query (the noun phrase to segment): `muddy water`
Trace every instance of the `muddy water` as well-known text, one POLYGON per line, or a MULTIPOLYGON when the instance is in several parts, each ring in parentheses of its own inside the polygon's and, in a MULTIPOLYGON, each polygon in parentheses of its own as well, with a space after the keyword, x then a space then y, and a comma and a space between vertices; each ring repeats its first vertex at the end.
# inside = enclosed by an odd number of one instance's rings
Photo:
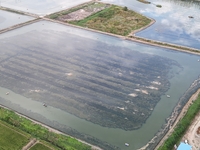
MULTIPOLYGON (((172 97, 168 98, 164 94, 161 98, 161 101, 158 103, 153 112, 146 122, 140 129, 131 131, 126 131, 119 129, 108 128, 100 126, 76 117, 66 112, 56 108, 48 106, 47 108, 43 107, 41 103, 14 93, 8 89, 1 87, 0 90, 1 104, 11 107, 14 105, 16 110, 20 111, 21 108, 25 109, 33 113, 37 113, 52 121, 55 121, 73 128, 82 133, 88 134, 93 136, 101 140, 124 149, 135 150, 141 147, 147 143, 161 127, 165 123, 165 119, 169 116, 173 109, 176 105, 179 99, 187 89, 193 81, 197 78, 200 73, 199 66, 200 68, 200 63, 198 62, 199 56, 197 56, 185 53, 177 52, 171 50, 149 46, 128 41, 113 37, 91 32, 78 29, 44 21, 43 22, 39 22, 1 35, 0 39, 9 38, 13 36, 18 36, 20 39, 20 34, 25 34, 31 31, 43 31, 51 33, 57 31, 65 33, 72 33, 77 36, 84 38, 94 39, 108 44, 117 46, 121 46, 132 49, 134 53, 134 51, 139 51, 145 53, 167 57, 171 59, 175 60, 181 65, 183 69, 177 74, 170 79, 171 84, 170 89, 165 93, 172 97), (123 143, 128 143, 131 145, 129 147, 125 147, 123 143), (9 91, 11 93, 8 95, 4 94, 9 91)), ((178 72, 176 68, 172 68, 172 72, 178 72)))

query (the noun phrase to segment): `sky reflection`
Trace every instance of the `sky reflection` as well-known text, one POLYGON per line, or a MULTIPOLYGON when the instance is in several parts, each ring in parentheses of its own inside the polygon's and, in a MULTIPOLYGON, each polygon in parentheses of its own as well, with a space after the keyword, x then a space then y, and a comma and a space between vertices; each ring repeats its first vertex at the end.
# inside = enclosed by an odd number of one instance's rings
POLYGON ((0 30, 1 30, 8 27, 21 23, 34 19, 34 18, 28 16, 22 15, 17 14, 4 11, 0 10, 0 30))
POLYGON ((2 0, 1 2, 1 6, 7 7, 23 11, 28 12, 35 13, 39 15, 43 15, 51 13, 65 9, 78 5, 85 2, 90 1, 88 0, 41 0, 34 0, 34 2, 31 0, 2 0))
POLYGON ((154 0, 153 1, 151 0, 152 4, 148 5, 149 4, 144 4, 137 1, 125 0, 102 0, 104 1, 121 5, 126 6, 143 14, 156 20, 156 23, 155 23, 150 27, 136 34, 138 36, 166 42, 188 46, 196 48, 200 48, 200 24, 199 7, 198 3, 187 2, 179 1, 167 1, 162 0, 158 1, 154 0), (162 8, 159 8, 154 5, 158 4, 162 5, 162 8), (187 16, 192 16, 195 18, 190 18, 187 16))

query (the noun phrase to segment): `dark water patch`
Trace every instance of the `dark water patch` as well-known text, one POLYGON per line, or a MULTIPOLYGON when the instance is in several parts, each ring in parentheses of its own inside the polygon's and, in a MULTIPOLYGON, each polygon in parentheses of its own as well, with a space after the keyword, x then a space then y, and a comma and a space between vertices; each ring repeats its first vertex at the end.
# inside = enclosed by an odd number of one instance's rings
MULTIPOLYGON (((167 75, 171 69, 172 65, 179 66, 176 62, 163 57, 141 53, 127 48, 114 46, 92 40, 81 38, 71 34, 59 33, 54 37, 55 33, 45 32, 32 32, 20 36, 20 41, 18 36, 7 39, 7 43, 17 42, 15 49, 19 49, 20 55, 1 63, 5 71, 1 73, 10 76, 14 79, 16 84, 9 88, 18 93, 28 97, 48 104, 66 111, 79 117, 103 126, 118 128, 122 128, 127 130, 139 128, 146 120, 149 116, 162 95, 166 92, 169 87, 167 75), (24 91, 17 89, 25 89, 24 91), (19 83, 24 81, 24 84, 19 83)), ((8 87, 4 81, 3 87, 8 87)), ((9 51, 13 51, 10 46, 9 51)), ((8 85, 12 85, 10 81, 8 85)))

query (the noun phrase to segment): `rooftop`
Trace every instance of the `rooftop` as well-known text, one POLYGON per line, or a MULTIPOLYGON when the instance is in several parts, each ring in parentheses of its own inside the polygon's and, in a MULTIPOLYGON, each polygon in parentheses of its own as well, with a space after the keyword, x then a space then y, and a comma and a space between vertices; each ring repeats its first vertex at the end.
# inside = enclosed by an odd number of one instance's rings
POLYGON ((179 146, 177 150, 192 150, 192 146, 188 144, 186 144, 182 142, 181 143, 179 146))

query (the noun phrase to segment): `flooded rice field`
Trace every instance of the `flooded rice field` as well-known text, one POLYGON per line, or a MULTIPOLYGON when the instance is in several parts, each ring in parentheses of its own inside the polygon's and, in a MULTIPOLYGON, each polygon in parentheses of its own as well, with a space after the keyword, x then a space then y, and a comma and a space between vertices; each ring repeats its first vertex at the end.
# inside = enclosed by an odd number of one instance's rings
POLYGON ((48 0, 42 1, 38 0, 34 0, 34 2, 31 0, 1 0, 0 2, 1 6, 10 8, 23 11, 26 12, 37 14, 42 16, 48 14, 65 9, 70 8, 83 3, 86 2, 91 1, 89 0, 64 0, 48 0))
POLYGON ((114 3, 120 5, 126 6, 131 9, 135 10, 153 19, 156 21, 153 25, 146 29, 134 35, 138 36, 155 40, 172 43, 191 47, 196 48, 200 48, 200 15, 199 17, 200 10, 199 12, 200 5, 199 1, 190 1, 168 0, 155 0, 151 1, 150 0, 151 4, 145 4, 138 1, 126 0, 123 1, 119 0, 101 0, 104 2, 114 3), (159 5, 163 6, 160 8, 155 6, 159 5))
POLYGON ((27 16, 13 13, 1 10, 0 11, 0 30, 10 27, 14 25, 15 25, 28 21, 33 20, 34 18, 27 16))
POLYGON ((106 149, 136 149, 141 147, 149 141, 161 127, 165 123, 165 119, 169 116, 179 99, 195 79, 197 79, 200 72, 197 68, 199 67, 198 56, 150 46, 136 43, 118 38, 45 21, 41 21, 0 35, 0 42, 2 55, 0 57, 0 81, 1 87, 0 100, 2 104, 74 136, 100 146, 106 149), (130 144, 129 148, 124 146, 126 142, 130 144), (46 103, 48 107, 43 107, 42 103, 46 103), (7 90, 10 94, 6 95, 7 90))

